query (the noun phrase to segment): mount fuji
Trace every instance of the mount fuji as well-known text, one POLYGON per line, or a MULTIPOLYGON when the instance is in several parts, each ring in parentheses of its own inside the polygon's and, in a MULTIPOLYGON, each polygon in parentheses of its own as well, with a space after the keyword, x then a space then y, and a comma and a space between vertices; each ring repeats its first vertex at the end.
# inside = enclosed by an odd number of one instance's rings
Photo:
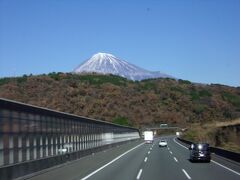
POLYGON ((73 73, 79 74, 84 73, 91 73, 93 72, 103 74, 109 74, 118 75, 128 79, 136 81, 137 80, 149 79, 154 78, 173 78, 172 76, 159 72, 154 72, 146 70, 131 64, 114 56, 114 55, 106 53, 97 53, 92 56, 92 57, 81 64, 73 70, 73 73))

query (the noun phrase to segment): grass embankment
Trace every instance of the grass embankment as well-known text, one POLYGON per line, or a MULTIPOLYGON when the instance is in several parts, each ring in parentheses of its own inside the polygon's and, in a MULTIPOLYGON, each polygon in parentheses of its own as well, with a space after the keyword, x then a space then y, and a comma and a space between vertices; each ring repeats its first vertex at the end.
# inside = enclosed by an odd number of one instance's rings
POLYGON ((240 137, 239 139, 240 133, 240 118, 231 121, 219 122, 218 122, 201 125, 202 124, 192 124, 189 128, 182 136, 182 138, 190 141, 197 142, 206 142, 213 146, 240 153, 240 137))

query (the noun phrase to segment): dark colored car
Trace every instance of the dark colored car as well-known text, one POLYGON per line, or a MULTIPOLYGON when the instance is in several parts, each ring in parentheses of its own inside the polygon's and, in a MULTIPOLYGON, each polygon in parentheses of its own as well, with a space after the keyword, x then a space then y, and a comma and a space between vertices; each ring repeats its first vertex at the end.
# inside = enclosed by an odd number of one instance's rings
POLYGON ((190 148, 189 146, 190 154, 190 160, 193 161, 203 161, 210 162, 211 160, 211 154, 209 146, 209 144, 205 143, 199 143, 195 144, 191 144, 190 148))

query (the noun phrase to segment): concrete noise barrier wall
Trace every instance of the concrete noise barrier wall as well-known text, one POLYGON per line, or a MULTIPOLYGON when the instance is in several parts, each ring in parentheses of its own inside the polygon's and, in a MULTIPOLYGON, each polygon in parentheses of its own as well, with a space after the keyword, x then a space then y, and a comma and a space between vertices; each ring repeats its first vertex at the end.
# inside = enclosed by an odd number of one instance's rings
POLYGON ((80 158, 91 153, 100 151, 107 148, 133 140, 140 139, 139 130, 134 128, 118 125, 94 119, 83 117, 39 107, 25 104, 0 98, 0 175, 1 179, 12 179, 47 168, 80 158))

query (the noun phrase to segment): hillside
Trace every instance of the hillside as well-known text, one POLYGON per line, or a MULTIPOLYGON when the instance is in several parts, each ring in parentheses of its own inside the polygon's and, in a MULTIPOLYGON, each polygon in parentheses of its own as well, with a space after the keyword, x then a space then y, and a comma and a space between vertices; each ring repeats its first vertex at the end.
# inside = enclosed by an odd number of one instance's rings
POLYGON ((218 121, 226 121, 240 117, 240 88, 231 87, 215 84, 210 85, 198 84, 194 84, 188 81, 183 80, 165 79, 158 79, 146 80, 134 82, 121 77, 110 75, 103 75, 91 74, 79 75, 67 73, 51 73, 47 75, 27 76, 12 78, 4 78, 0 79, 0 97, 61 111, 122 124, 128 124, 136 127, 151 126, 164 122, 165 123, 176 124, 181 126, 185 126, 191 123, 199 123, 201 124, 218 121))
POLYGON ((184 139, 195 142, 207 142, 213 146, 233 151, 240 153, 240 137, 239 139, 240 133, 240 118, 234 120, 223 122, 225 121, 219 122, 214 122, 206 123, 203 125, 196 123, 191 124, 189 127, 188 131, 184 132, 182 136, 184 139))

